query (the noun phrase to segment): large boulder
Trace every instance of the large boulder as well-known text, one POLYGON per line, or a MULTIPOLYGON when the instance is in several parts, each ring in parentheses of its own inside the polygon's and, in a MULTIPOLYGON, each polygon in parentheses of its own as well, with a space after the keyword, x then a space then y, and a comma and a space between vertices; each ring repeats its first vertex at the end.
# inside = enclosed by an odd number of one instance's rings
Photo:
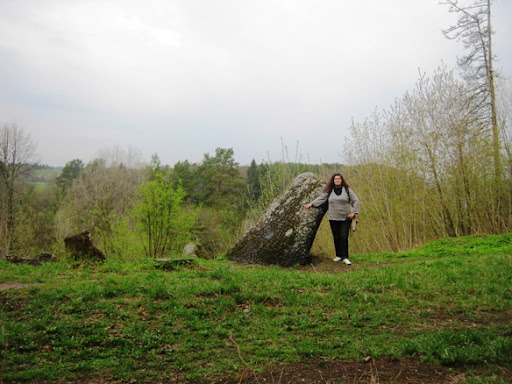
POLYGON ((325 183, 321 182, 313 173, 303 173, 297 177, 286 191, 274 201, 254 226, 250 228, 228 253, 228 258, 239 263, 253 264, 275 264, 283 266, 291 266, 297 264, 303 265, 312 262, 309 253, 319 226, 328 207, 313 208, 309 210, 304 209, 304 205, 311 201, 322 193, 325 183))
POLYGON ((90 233, 87 230, 81 233, 73 236, 68 237, 64 239, 65 244, 65 248, 68 254, 76 260, 97 261, 104 261, 106 258, 104 254, 94 245, 91 239, 90 233))

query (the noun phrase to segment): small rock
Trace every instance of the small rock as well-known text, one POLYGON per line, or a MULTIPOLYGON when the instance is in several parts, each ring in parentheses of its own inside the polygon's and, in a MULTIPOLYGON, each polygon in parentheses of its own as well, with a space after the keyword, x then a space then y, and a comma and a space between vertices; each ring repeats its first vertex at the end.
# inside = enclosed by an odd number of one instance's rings
POLYGON ((197 256, 198 246, 194 243, 187 243, 183 249, 182 254, 182 255, 186 257, 189 256, 197 256))

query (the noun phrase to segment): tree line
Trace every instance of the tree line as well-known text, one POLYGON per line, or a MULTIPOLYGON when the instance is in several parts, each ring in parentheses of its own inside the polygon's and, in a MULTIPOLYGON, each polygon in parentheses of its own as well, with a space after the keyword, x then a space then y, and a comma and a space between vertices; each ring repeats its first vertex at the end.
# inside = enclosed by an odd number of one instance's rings
POLYGON ((206 257, 216 257, 233 245, 248 220, 256 218, 270 201, 283 191, 295 176, 304 171, 314 171, 319 166, 287 163, 263 163, 259 165, 253 160, 249 167, 241 167, 234 159, 234 151, 230 148, 217 148, 213 155, 207 153, 200 164, 192 164, 185 160, 172 166, 162 165, 157 155, 153 155, 150 164, 139 162, 137 153, 125 153, 117 148, 100 154, 97 158, 85 165, 79 158, 68 162, 57 177, 42 188, 33 182, 33 173, 38 166, 28 162, 36 147, 29 136, 15 124, 4 124, 1 128, 0 193, 2 203, 0 211, 0 256, 15 254, 25 256, 49 251, 63 255, 63 238, 88 230, 107 257, 132 258, 144 257, 158 258, 179 255, 186 244, 192 241, 200 245, 206 257))

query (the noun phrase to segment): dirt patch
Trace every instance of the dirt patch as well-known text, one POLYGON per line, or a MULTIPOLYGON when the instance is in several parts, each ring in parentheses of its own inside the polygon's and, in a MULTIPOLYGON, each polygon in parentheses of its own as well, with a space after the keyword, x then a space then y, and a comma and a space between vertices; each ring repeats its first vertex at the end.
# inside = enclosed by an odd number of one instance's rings
POLYGON ((4 290, 15 289, 25 288, 27 287, 43 285, 40 283, 0 283, 0 291, 4 290))
POLYGON ((483 311, 472 314, 471 317, 462 313, 453 313, 440 310, 437 311, 426 317, 431 328, 446 329, 453 328, 454 324, 462 325, 468 328, 479 326, 501 325, 505 326, 510 324, 510 319, 512 319, 512 310, 487 312, 483 311))
POLYGON ((492 373, 483 371, 479 373, 472 368, 470 374, 465 368, 450 368, 422 362, 412 359, 406 359, 394 360, 390 358, 381 358, 379 359, 371 359, 367 362, 339 361, 324 362, 318 360, 307 364, 301 363, 295 363, 266 370, 260 374, 248 369, 244 370, 236 381, 217 381, 221 383, 233 383, 237 382, 244 383, 300 383, 323 384, 345 383, 378 384, 390 383, 399 384, 464 384, 468 378, 479 374, 484 377, 488 374, 500 376, 505 380, 512 380, 512 372, 501 367, 492 373))
MULTIPOLYGON (((250 368, 245 369, 237 375, 209 377, 193 380, 186 380, 183 372, 174 372, 166 370, 156 377, 133 379, 129 381, 115 380, 108 374, 101 376, 83 376, 75 378, 72 382, 77 384, 102 383, 116 384, 129 383, 155 384, 174 383, 207 384, 295 384, 299 383, 314 384, 403 384, 465 384, 469 379, 477 377, 484 379, 489 376, 507 383, 512 380, 512 373, 509 369, 502 367, 485 366, 477 367, 445 367, 423 362, 413 359, 404 359, 396 360, 386 357, 377 359, 370 359, 367 363, 341 360, 333 361, 324 361, 320 359, 314 359, 307 363, 295 363, 277 366, 266 369, 262 372, 256 372, 250 368)), ((29 383, 36 384, 49 384, 49 382, 36 380, 29 383)))

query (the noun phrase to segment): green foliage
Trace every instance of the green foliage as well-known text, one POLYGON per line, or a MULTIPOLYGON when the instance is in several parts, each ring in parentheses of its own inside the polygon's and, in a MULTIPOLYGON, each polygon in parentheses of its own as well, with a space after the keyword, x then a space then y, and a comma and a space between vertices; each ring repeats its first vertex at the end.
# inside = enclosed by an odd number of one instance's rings
MULTIPOLYGON (((20 256, 31 257, 39 255, 41 252, 50 251, 55 240, 55 236, 54 221, 56 210, 55 200, 57 192, 54 184, 47 182, 25 182, 16 185, 16 213, 14 217, 14 225, 11 230, 10 239, 11 245, 16 247, 11 249, 11 253, 16 254, 20 256)), ((7 240, 7 232, 2 234, 0 233, 1 242, 7 240)), ((2 224, 2 220, 0 217, 0 231, 5 228, 2 224)), ((0 244, 0 258, 3 253, 0 244)))
POLYGON ((109 255, 113 257, 107 259, 121 260, 127 262, 133 262, 142 258, 145 256, 145 251, 144 244, 141 240, 141 236, 133 222, 133 217, 128 214, 112 219, 111 226, 109 246, 110 251, 109 255))
POLYGON ((186 194, 184 199, 190 204, 200 207, 197 225, 195 230, 198 241, 206 252, 213 257, 227 249, 232 245, 238 232, 247 208, 246 204, 247 186, 241 176, 239 165, 235 162, 233 149, 216 148, 215 155, 205 154, 202 163, 198 165, 191 165, 186 161, 175 164, 172 175, 174 182, 182 186, 186 194))
POLYGON ((79 159, 74 159, 66 163, 66 164, 62 170, 61 174, 57 177, 55 181, 61 192, 63 194, 70 188, 73 182, 80 174, 84 169, 84 163, 79 159))
POLYGON ((196 172, 197 166, 192 165, 186 160, 181 162, 177 162, 172 169, 172 179, 176 182, 180 182, 183 188, 187 192, 186 200, 197 203, 201 203, 195 199, 200 197, 196 195, 196 191, 200 182, 199 178, 197 176, 196 172))
POLYGON ((108 257, 112 251, 112 241, 113 227, 122 217, 127 215, 134 202, 137 188, 146 180, 146 170, 128 168, 121 163, 108 166, 106 161, 102 159, 96 159, 87 165, 77 178, 73 182, 59 208, 56 217, 57 238, 62 239, 67 236, 88 230, 108 257))
POLYGON ((186 211, 183 206, 185 192, 179 183, 175 185, 171 182, 168 173, 157 168, 152 175, 152 179, 140 186, 137 195, 137 200, 131 212, 139 230, 146 255, 152 258, 160 258, 174 252, 178 252, 191 238, 191 231, 195 224, 197 213, 193 211, 186 211))
POLYGON ((197 169, 197 173, 199 182, 195 193, 196 201, 203 203, 208 206, 225 207, 232 209, 242 208, 244 203, 243 197, 246 190, 245 185, 240 174, 238 164, 234 159, 234 153, 233 149, 217 148, 214 156, 205 153, 203 161, 197 169))
POLYGON ((213 382, 237 377, 248 365, 255 368, 276 367, 292 362, 307 363, 313 358, 328 362, 343 359, 360 361, 365 356, 421 359, 435 364, 465 366, 468 382, 499 382, 492 374, 476 376, 472 370, 493 365, 509 369, 512 350, 510 321, 512 264, 511 234, 479 238, 447 239, 408 253, 397 254, 353 255, 357 263, 348 273, 329 273, 309 268, 299 269, 236 265, 224 260, 199 260, 199 266, 172 272, 158 271, 149 258, 133 262, 108 259, 103 265, 73 268, 70 262, 51 263, 38 267, 15 265, 0 260, 0 282, 40 283, 42 285, 0 292, 0 345, 7 348, 3 381, 66 379, 70 381, 90 380, 119 381, 133 380, 148 381, 171 380, 213 382), (473 248, 478 255, 467 253, 473 248))
POLYGON ((43 252, 49 252, 52 246, 55 242, 55 235, 54 220, 56 211, 56 207, 54 203, 56 195, 56 190, 50 186, 42 189, 33 187, 32 185, 26 185, 20 191, 20 207, 17 216, 17 224, 15 230, 16 237, 20 245, 19 253, 30 256, 36 256, 43 252))

